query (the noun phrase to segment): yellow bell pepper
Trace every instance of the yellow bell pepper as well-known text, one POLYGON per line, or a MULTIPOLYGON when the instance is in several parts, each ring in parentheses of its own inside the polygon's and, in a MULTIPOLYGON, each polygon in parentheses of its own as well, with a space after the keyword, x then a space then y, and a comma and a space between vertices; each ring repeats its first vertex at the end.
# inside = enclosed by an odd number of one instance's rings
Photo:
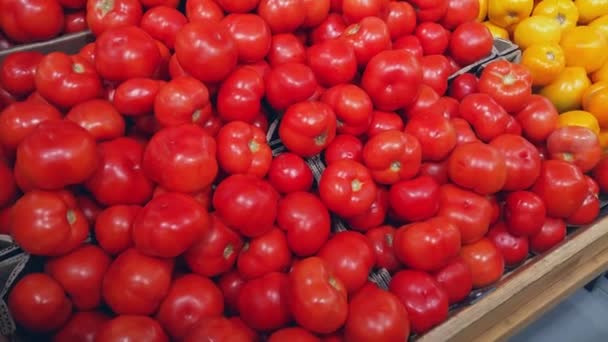
POLYGON ((583 94, 582 103, 582 108, 595 116, 601 128, 608 129, 608 81, 600 81, 587 88, 583 94))
POLYGON ((486 21, 482 23, 487 27, 494 38, 500 38, 508 40, 510 39, 509 32, 505 29, 496 25, 489 21, 486 21))
POLYGON ((521 64, 525 66, 530 70, 534 86, 544 86, 554 81, 565 68, 565 57, 561 48, 558 44, 550 43, 540 43, 528 47, 522 54, 521 64))
POLYGON ((607 39, 608 39, 608 15, 604 15, 604 16, 599 17, 587 25, 594 28, 598 31, 607 39))
POLYGON ((580 67, 566 67, 557 77, 557 78, 540 90, 540 94, 548 98, 556 107, 560 113, 573 110, 580 109, 582 102, 582 97, 584 92, 591 84, 591 83, 584 68, 580 67))
POLYGON ((598 136, 600 144, 600 145, 602 148, 604 154, 607 154, 608 152, 608 130, 600 130, 600 132, 598 136))
POLYGON ((579 24, 586 24, 601 16, 608 14, 608 0, 575 0, 574 3, 578 9, 579 17, 579 24))
POLYGON ((491 22, 501 27, 506 28, 518 23, 529 16, 532 12, 534 4, 534 0, 488 0, 488 17, 491 22))
POLYGON ((521 49, 525 49, 532 45, 545 42, 559 44, 561 37, 561 27, 557 21, 552 18, 545 16, 532 16, 525 19, 518 23, 514 32, 514 41, 521 49))
POLYGON ((479 10, 478 14, 477 19, 478 22, 482 22, 486 20, 488 7, 488 0, 478 0, 479 2, 479 10))
POLYGON ((563 31, 567 30, 576 26, 579 16, 577 6, 570 0, 543 0, 536 5, 533 11, 533 15, 536 16, 540 15, 550 17, 557 21, 563 31))
POLYGON ((608 60, 600 69, 591 74, 591 78, 592 82, 607 81, 608 81, 608 60))
POLYGON ((578 126, 587 128, 594 132, 594 133, 599 134, 600 128, 596 118, 590 113, 585 111, 579 110, 575 110, 566 112, 560 115, 558 119, 558 127, 574 126, 578 126))
POLYGON ((565 54, 567 66, 579 66, 584 67, 587 73, 591 73, 601 68, 608 59, 608 42, 598 30, 589 26, 578 26, 563 33, 560 44, 565 54))

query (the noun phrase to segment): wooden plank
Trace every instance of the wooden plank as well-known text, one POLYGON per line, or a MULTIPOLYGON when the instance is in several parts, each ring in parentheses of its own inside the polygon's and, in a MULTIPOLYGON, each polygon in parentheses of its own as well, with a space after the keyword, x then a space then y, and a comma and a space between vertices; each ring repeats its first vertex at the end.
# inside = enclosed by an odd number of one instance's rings
POLYGON ((459 341, 499 341, 504 340, 529 324, 545 312, 556 305, 579 288, 608 268, 608 218, 605 218, 592 225, 581 229, 570 236, 568 240, 545 255, 530 262, 501 280, 496 289, 471 306, 464 308, 444 323, 422 336, 417 340, 428 342, 459 341))

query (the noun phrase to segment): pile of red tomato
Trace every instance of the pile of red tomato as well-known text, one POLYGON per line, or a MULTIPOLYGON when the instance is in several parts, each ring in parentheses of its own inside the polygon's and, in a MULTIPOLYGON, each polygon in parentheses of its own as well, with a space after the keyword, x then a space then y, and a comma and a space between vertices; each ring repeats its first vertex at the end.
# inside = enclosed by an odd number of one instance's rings
POLYGON ((566 226, 592 223, 599 215, 599 189, 608 190, 608 168, 595 133, 581 126, 558 127, 558 114, 549 100, 531 93, 531 74, 522 66, 501 60, 489 63, 479 75, 464 74, 447 83, 454 72, 489 55, 494 41, 486 26, 477 22, 478 0, 187 0, 183 15, 174 1, 88 0, 88 25, 98 38, 77 54, 21 52, 8 56, 0 66, 0 231, 10 235, 23 251, 43 259, 44 271, 23 276, 8 293, 8 305, 15 322, 26 332, 58 341, 260 341, 404 341, 411 333, 422 334, 447 319, 449 305, 465 300, 471 291, 497 283, 506 267, 516 267, 532 252, 545 252, 566 238, 566 226), (384 268, 393 276, 387 291, 368 281, 369 273, 384 268), (280 117, 275 131, 268 132, 269 118, 280 117), (270 142, 279 137, 282 145, 273 152, 270 142), (339 221, 348 231, 331 232, 339 221))

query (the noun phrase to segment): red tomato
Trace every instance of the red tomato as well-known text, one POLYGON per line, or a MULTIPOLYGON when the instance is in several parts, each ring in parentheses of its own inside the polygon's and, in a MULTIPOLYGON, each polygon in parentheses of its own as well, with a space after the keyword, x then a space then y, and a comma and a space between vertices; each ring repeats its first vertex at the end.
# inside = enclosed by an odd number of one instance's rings
POLYGON ((142 5, 139 0, 116 0, 112 2, 108 2, 104 0, 87 0, 87 22, 88 26, 95 35, 99 37, 101 34, 109 29, 134 25, 138 25, 141 20, 143 12, 142 5))
POLYGON ((347 291, 351 294, 356 292, 367 282, 367 278, 375 263, 375 255, 368 240, 363 234, 352 231, 345 231, 336 234, 328 240, 317 254, 317 256, 324 260, 326 264, 335 276, 342 281, 347 291))
POLYGON ((102 287, 102 293, 104 301, 117 315, 150 315, 156 312, 158 307, 169 291, 174 263, 173 259, 163 259, 146 256, 142 254, 135 249, 131 248, 118 255, 111 264, 104 277, 102 287))
POLYGON ((495 246, 493 242, 487 238, 483 238, 477 242, 463 246, 460 252, 460 254, 463 259, 469 266, 473 275, 473 288, 482 288, 496 283, 501 277, 504 271, 504 267, 505 261, 499 249, 495 246))
POLYGON ((411 134, 417 138, 421 146, 422 156, 422 160, 440 161, 446 158, 452 151, 456 145, 457 139, 456 130, 449 120, 439 115, 429 113, 427 114, 420 114, 410 118, 405 128, 405 132, 411 134))
POLYGON ((529 251, 529 244, 527 236, 516 236, 511 234, 507 228, 506 224, 503 222, 498 222, 490 229, 487 235, 487 238, 494 243, 500 252, 504 259, 505 265, 508 267, 513 267, 519 265, 528 257, 529 251))
POLYGON ((313 28, 317 26, 323 22, 330 12, 331 0, 304 0, 305 14, 306 18, 302 26, 306 28, 313 28))
POLYGON ((419 22, 423 22, 432 21, 436 22, 443 18, 447 11, 448 7, 448 0, 410 0, 411 3, 416 11, 417 18, 419 22))
POLYGON ((432 218, 439 211, 439 184, 432 176, 420 176, 411 180, 401 181, 391 186, 389 198, 390 206, 395 216, 402 221, 414 222, 419 221, 423 221, 432 218))
POLYGON ((462 243, 467 244, 472 243, 482 238, 486 233, 491 223, 493 212, 492 204, 488 198, 460 188, 451 184, 447 184, 440 187, 440 195, 438 216, 442 216, 451 220, 460 229, 462 243))
POLYGON ((125 340, 155 342, 168 342, 169 339, 158 321, 146 316, 126 315, 120 315, 109 321, 101 327, 97 334, 95 342, 111 342, 125 340))
POLYGON ((224 13, 222 9, 215 0, 191 0, 186 2, 186 15, 190 22, 204 21, 208 20, 216 22, 220 22, 224 18, 224 13))
POLYGON ((448 298, 450 304, 454 304, 466 299, 472 290, 473 282, 472 272, 467 263, 460 257, 456 257, 440 270, 434 273, 433 275, 438 284, 446 291, 448 298))
POLYGON ((57 36, 61 33, 64 25, 64 16, 62 8, 59 2, 55 0, 5 0, 0 5, 0 21, 2 24, 2 32, 11 40, 18 43, 25 43, 48 40, 57 36))
POLYGON ((523 133, 526 138, 533 142, 542 142, 546 140, 553 131, 557 128, 558 122, 558 113, 555 107, 549 99, 539 95, 531 95, 522 109, 514 116, 522 127, 523 133))
POLYGON ((31 93, 35 90, 35 76, 37 68, 44 55, 39 52, 31 51, 17 51, 19 52, 14 52, 5 57, 0 66, 0 84, 4 90, 17 97, 29 95, 31 93))
POLYGON ((313 180, 313 175, 308 165, 301 156, 291 153, 282 153, 272 159, 268 173, 268 180, 275 189, 281 193, 286 194, 301 191, 307 191, 311 188, 313 180))
POLYGON ((577 166, 585 173, 593 169, 601 159, 602 151, 598 137, 595 133, 586 127, 572 126, 565 126, 557 129, 548 136, 547 143, 547 148, 551 159, 556 159, 570 162, 577 166))
MULTIPOLYGON (((608 193, 608 157, 603 157, 600 161, 592 171, 593 179, 598 183, 599 187, 603 193, 608 193)), ((0 114, 0 123, 2 116, 0 114)))
POLYGON ((372 115, 372 121, 368 127, 367 136, 370 138, 380 133, 385 131, 396 130, 400 131, 403 130, 404 124, 403 119, 397 114, 393 112, 374 111, 372 115))
POLYGON ((146 177, 142 168, 142 157, 144 153, 144 145, 133 138, 124 137, 98 144, 98 152, 100 156, 100 165, 90 178, 86 181, 85 185, 95 198, 96 200, 105 205, 132 204, 144 204, 152 195, 154 185, 152 181, 146 177))
POLYGON ((65 325, 53 335, 52 342, 69 342, 73 341, 90 342, 95 342, 98 333, 104 324, 110 320, 110 317, 104 313, 97 311, 83 311, 74 313, 65 325))
POLYGON ((321 342, 321 340, 317 337, 311 333, 304 329, 299 327, 292 327, 288 328, 283 328, 272 333, 268 338, 267 342, 280 342, 284 341, 301 342, 321 342))
POLYGON ((397 230, 395 234, 394 243, 395 254, 400 261, 410 268, 429 272, 438 270, 446 266, 449 261, 457 255, 460 248, 461 242, 460 233, 457 226, 444 217, 437 217, 425 221, 421 221, 403 226, 397 230))
POLYGON ((205 319, 211 317, 222 316, 224 307, 222 291, 210 280, 195 274, 189 274, 177 278, 172 284, 167 295, 160 304, 156 317, 167 333, 174 339, 182 339, 200 322, 205 319))
POLYGON ((371 286, 365 288, 354 296, 349 303, 349 314, 344 329, 345 339, 355 342, 370 341, 380 341, 393 342, 404 341, 408 339, 410 331, 410 323, 408 319, 408 314, 404 306, 396 296, 389 292, 371 286))
POLYGON ((269 273, 276 272, 282 272, 291 265, 292 257, 287 238, 284 232, 277 228, 273 228, 272 230, 265 234, 252 239, 244 245, 237 259, 237 268, 239 272, 245 280, 261 277, 269 273))
POLYGON ((511 113, 516 113, 523 109, 531 96, 532 88, 532 77, 530 72, 525 66, 512 63, 502 59, 491 62, 485 66, 479 80, 478 88, 480 92, 488 94, 500 105, 507 111, 511 113))
POLYGON ((213 196, 213 205, 219 218, 230 227, 236 230, 246 237, 255 237, 263 235, 271 230, 277 214, 277 202, 279 197, 277 193, 268 182, 251 175, 232 175, 222 181, 217 187, 213 196))
POLYGON ((235 13, 227 16, 222 20, 222 24, 227 28, 227 30, 236 42, 238 53, 238 61, 248 63, 263 60, 270 50, 272 38, 269 25, 260 17, 256 15, 247 13, 235 13))
POLYGON ((531 250, 536 253, 544 253, 560 243, 565 239, 567 232, 567 228, 565 223, 562 219, 547 217, 539 233, 529 237, 530 245, 531 250))
POLYGON ((322 200, 329 210, 343 217, 351 217, 365 213, 371 206, 375 200, 377 192, 377 188, 372 178, 372 174, 366 167, 359 163, 348 160, 340 160, 328 166, 323 173, 319 182, 319 193, 322 200))
POLYGON ((215 0, 226 12, 233 13, 244 13, 249 12, 253 10, 258 6, 259 0, 236 0, 238 1, 230 0, 215 0))
POLYGON ((204 82, 218 82, 224 79, 232 70, 236 66, 238 58, 238 49, 236 41, 224 26, 219 23, 208 21, 189 22, 181 28, 177 34, 175 40, 175 49, 178 61, 185 71, 194 77, 204 82))
POLYGON ((402 267, 395 254, 394 247, 394 237, 396 230, 394 227, 387 225, 367 230, 366 236, 370 243, 374 252, 376 261, 376 267, 386 269, 390 272, 394 272, 402 267))
POLYGON ((227 79, 220 85, 217 96, 217 110, 220 118, 225 122, 238 120, 252 123, 259 116, 262 109, 260 101, 264 95, 265 89, 264 80, 262 75, 254 69, 250 67, 243 67, 237 69, 229 75, 227 79))
POLYGON ((409 179, 413 177, 418 173, 421 162, 421 145, 417 138, 411 134, 398 131, 387 131, 378 134, 370 138, 365 145, 363 149, 363 160, 375 181, 381 184, 393 184, 399 181, 409 179))
POLYGON ((153 112, 155 99, 161 87, 164 83, 156 80, 145 78, 132 78, 120 84, 116 89, 112 101, 116 109, 122 114, 126 116, 137 116, 149 114, 153 112))
POLYGON ((567 162, 559 160, 547 160, 542 163, 541 173, 540 176, 532 189, 542 199, 546 206, 548 216, 556 218, 566 218, 574 213, 583 203, 588 193, 588 187, 583 174, 579 168, 567 162))
POLYGON ((389 194, 386 189, 379 187, 375 200, 370 207, 368 211, 360 215, 347 218, 346 221, 350 228, 358 231, 365 232, 370 229, 378 226, 384 223, 389 207, 389 194))
POLYGON ((336 133, 337 120, 334 112, 330 106, 324 103, 315 101, 308 102, 300 102, 290 106, 284 114, 279 126, 279 135, 284 145, 292 152, 304 157, 309 157, 318 154, 330 144, 334 138, 336 133))
POLYGON ((49 259, 45 266, 45 271, 58 282, 70 297, 75 308, 79 310, 91 310, 100 306, 101 302, 101 293, 102 281, 107 270, 111 262, 111 258, 99 247, 92 245, 85 245, 63 256, 55 258, 49 259))
MULTIPOLYGON (((466 97, 468 95, 478 92, 478 79, 475 74, 469 73, 463 73, 455 78, 452 82, 449 91, 449 95, 459 101, 466 97)), ((463 1, 468 1, 466 0, 460 0, 463 1)), ((452 0, 450 1, 456 1, 452 0)))
POLYGON ((434 279, 427 273, 419 271, 409 270, 405 270, 397 273, 393 276, 389 286, 390 292, 396 295, 407 310, 409 320, 412 332, 418 333, 422 333, 427 331, 446 320, 448 315, 448 295, 434 279))
POLYGON ((164 126, 175 126, 190 123, 201 123, 206 121, 211 115, 211 105, 209 101, 209 93, 207 88, 203 83, 192 77, 184 76, 172 80, 161 86, 155 99, 154 106, 154 114, 159 123, 164 126))
POLYGON ((220 167, 229 174, 248 174, 263 178, 269 170, 272 159, 272 152, 266 140, 266 136, 263 131, 253 126, 241 121, 234 121, 221 128, 216 138, 218 147, 217 156, 220 167))
POLYGON ((295 254, 303 257, 315 254, 325 243, 329 237, 331 226, 331 219, 328 211, 318 197, 310 193, 304 192, 293 192, 288 194, 279 201, 278 208, 277 223, 279 227, 287 232, 287 242, 290 249, 295 254))
POLYGON ((346 28, 346 24, 343 17, 338 13, 330 13, 321 23, 310 31, 309 38, 312 44, 317 44, 340 37, 346 28))
POLYGON ((241 289, 245 282, 245 281, 238 272, 237 270, 233 270, 228 272, 221 275, 217 283, 223 293, 225 306, 227 312, 232 313, 238 313, 237 303, 239 294, 241 289))
POLYGON ((347 40, 354 48, 356 58, 359 66, 365 66, 375 56, 379 53, 386 50, 390 50, 392 44, 388 27, 386 23, 377 17, 367 17, 356 23, 352 24, 346 28, 341 36, 347 40))
POLYGON ((76 123, 86 130, 98 141, 115 139, 124 135, 125 131, 125 122, 122 116, 108 100, 94 99, 88 101, 82 102, 73 107, 66 116, 65 119, 76 123))
POLYGON ((338 125, 337 128, 338 133, 359 135, 367 131, 372 118, 373 110, 373 105, 371 99, 364 90, 352 84, 343 84, 330 88, 322 94, 321 101, 331 106, 336 116, 338 125))
POLYGON ((131 234, 132 225, 135 218, 141 209, 141 206, 135 206, 119 205, 106 208, 99 215, 95 223, 95 237, 98 244, 108 253, 114 255, 121 253, 133 245, 131 234))
POLYGON ((327 264, 323 259, 316 257, 310 257, 295 263, 289 275, 288 290, 290 308, 296 322, 304 328, 312 332, 324 334, 333 332, 342 327, 346 321, 348 312, 347 291, 342 281, 332 272, 327 264))
POLYGON ((457 145, 461 145, 467 143, 479 141, 477 137, 470 124, 464 119, 456 117, 450 120, 456 131, 457 137, 457 145))
POLYGON ((423 83, 420 87, 418 95, 414 102, 403 109, 403 113, 404 119, 408 119, 420 115, 425 115, 433 112, 432 108, 437 101, 438 101, 440 97, 434 89, 428 85, 423 83))
POLYGON ((409 105, 414 102, 418 95, 423 75, 421 65, 418 59, 407 52, 400 50, 395 50, 391 51, 384 51, 374 56, 366 67, 362 77, 362 86, 368 93, 377 109, 389 111, 396 110, 409 105))
POLYGON ((307 62, 314 73, 317 80, 321 86, 330 87, 349 82, 353 80, 357 71, 357 60, 353 46, 344 39, 331 39, 312 45, 307 51, 307 62))
POLYGON ((504 219, 509 233, 515 236, 532 236, 538 234, 544 223, 546 218, 546 209, 545 204, 541 198, 535 193, 527 191, 515 191, 507 195, 504 206, 504 219))
POLYGON ((399 38, 413 33, 416 27, 416 13, 412 5, 406 2, 390 1, 384 8, 382 12, 382 17, 388 27, 392 41, 399 38))
POLYGON ((133 26, 108 29, 97 38, 95 46, 95 61, 98 73, 103 78, 110 81, 124 81, 132 78, 143 77, 151 77, 157 70, 161 62, 161 58, 160 51, 155 41, 150 35, 140 28, 133 26))
POLYGON ((149 9, 143 16, 140 24, 141 28, 153 37, 161 42, 170 49, 174 49, 175 37, 180 28, 188 22, 186 16, 174 8, 166 6, 157 6, 149 9))
POLYGON ((59 328, 67 322, 72 312, 72 304, 59 283, 48 275, 41 273, 30 273, 21 278, 13 287, 8 296, 8 307, 12 317, 19 325, 32 332, 50 332, 59 328))
POLYGON ((421 62, 423 73, 423 83, 429 86, 440 96, 445 94, 448 88, 448 78, 451 74, 448 60, 445 56, 437 54, 431 55, 427 54, 426 56, 422 57, 421 62))
POLYGON ((285 63, 274 67, 265 78, 266 98, 269 103, 274 109, 281 110, 285 109, 294 104, 307 99, 313 95, 317 88, 317 83, 312 69, 303 63, 285 63))
POLYGON ((341 7, 342 13, 345 19, 350 22, 356 22, 366 17, 379 17, 385 5, 386 1, 382 0, 342 0, 342 5, 341 7))
POLYGON ((83 9, 79 11, 65 14, 65 18, 63 31, 67 34, 81 32, 87 30, 88 28, 86 20, 86 13, 83 9))
POLYGON ((464 23, 475 21, 479 13, 480 7, 479 1, 475 0, 448 0, 448 7, 446 12, 441 21, 442 26, 446 28, 451 30, 464 23))
POLYGON ((306 1, 302 0, 261 0, 257 9, 258 15, 268 23, 273 33, 293 32, 305 22, 306 18, 305 14, 307 11, 306 1))
POLYGON ((216 157, 216 141, 204 131, 200 126, 192 124, 178 126, 168 127, 161 130, 152 137, 146 146, 143 157, 143 167, 146 174, 149 178, 159 183, 162 187, 172 191, 187 192, 196 192, 208 187, 215 179, 218 169, 216 157))
POLYGON ((583 203, 576 212, 567 218, 567 223, 571 225, 585 225, 593 223, 599 215, 601 208, 600 206, 601 204, 597 194, 590 192, 585 199, 583 203))
POLYGON ((275 67, 281 64, 290 63, 306 63, 307 58, 306 55, 306 50, 303 43, 293 33, 282 33, 272 36, 271 46, 266 56, 267 59, 271 67, 275 67))
POLYGON ((479 138, 487 143, 494 138, 506 132, 510 120, 507 112, 494 100, 488 94, 476 93, 467 96, 460 102, 459 111, 460 116, 469 122, 473 127, 479 138))
POLYGON ((251 342, 252 340, 246 328, 224 317, 210 317, 202 320, 187 336, 184 340, 184 342, 197 342, 206 340, 217 341, 246 342, 251 342))
POLYGON ((289 294, 289 281, 288 276, 283 273, 273 272, 259 278, 257 278, 246 282, 241 289, 238 298, 238 307, 240 316, 247 325, 252 328, 259 331, 267 331, 277 329, 285 325, 290 321, 291 317, 290 311, 288 306, 289 294))
POLYGON ((440 162, 426 162, 421 164, 420 172, 419 172, 418 176, 429 176, 432 178, 440 185, 446 184, 449 181, 447 167, 447 160, 440 162))
POLYGON ((399 38, 393 42, 393 49, 398 50, 404 50, 414 55, 419 58, 423 57, 423 49, 420 40, 413 34, 403 36, 399 38))
POLYGON ((481 142, 473 142, 466 144, 460 145, 455 148, 448 161, 448 171, 450 179, 456 184, 464 188, 473 190, 479 194, 486 195, 495 193, 502 189, 505 183, 507 176, 507 169, 504 157, 499 150, 491 145, 488 145, 481 142))
POLYGON ((528 189, 534 184, 540 175, 541 161, 540 155, 535 146, 521 136, 510 134, 505 134, 497 137, 491 141, 490 145, 497 149, 503 156, 506 163, 507 176, 503 189, 511 191, 528 189))
POLYGON ((450 55, 459 65, 464 66, 471 64, 482 59, 490 54, 493 46, 493 38, 488 28, 480 22, 468 22, 460 25, 454 30, 450 37, 449 46, 450 55))
POLYGON ((416 35, 420 42, 423 50, 423 55, 440 55, 444 53, 448 47, 449 41, 450 40, 449 33, 444 27, 434 22, 423 22, 416 27, 415 35, 416 35))
POLYGON ((352 160, 358 162, 362 162, 363 142, 353 135, 343 134, 341 135, 337 135, 335 138, 324 151, 324 159, 326 164, 328 165, 339 160, 352 160))

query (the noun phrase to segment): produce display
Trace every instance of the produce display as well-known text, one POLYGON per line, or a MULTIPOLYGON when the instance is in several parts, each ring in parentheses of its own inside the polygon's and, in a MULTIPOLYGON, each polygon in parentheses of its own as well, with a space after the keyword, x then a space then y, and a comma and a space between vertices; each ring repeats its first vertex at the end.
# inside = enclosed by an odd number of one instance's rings
MULTIPOLYGON (((77 53, 22 51, 9 54, 0 63, 0 228, 30 260, 31 267, 16 280, 4 298, 20 335, 34 340, 67 341, 402 341, 424 334, 447 319, 452 308, 493 286, 511 269, 560 245, 570 230, 593 223, 601 212, 600 192, 608 193, 608 52, 608 1, 514 0, 188 0, 181 5, 173 0, 60 0, 56 7, 86 9, 86 24, 96 39, 77 53), (514 48, 504 53, 497 47, 502 43, 514 48), (512 39, 521 52, 507 42, 493 38, 512 39)), ((53 0, 0 0, 0 26, 13 42, 43 41, 59 33, 24 25, 16 11, 21 6, 41 9, 53 0)))

